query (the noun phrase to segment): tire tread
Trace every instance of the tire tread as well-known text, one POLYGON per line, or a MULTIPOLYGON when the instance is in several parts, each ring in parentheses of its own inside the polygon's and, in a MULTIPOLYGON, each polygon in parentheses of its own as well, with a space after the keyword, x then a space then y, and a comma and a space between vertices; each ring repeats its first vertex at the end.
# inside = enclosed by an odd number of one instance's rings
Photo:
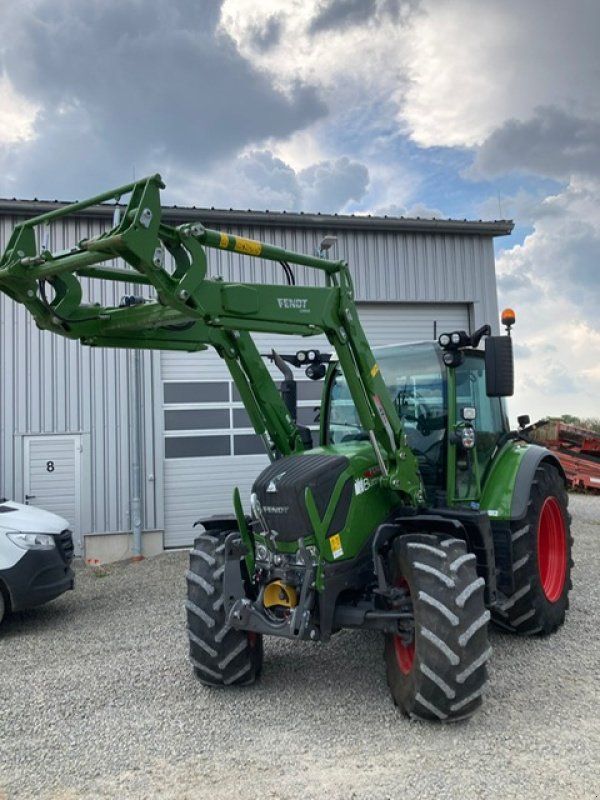
POLYGON ((186 603, 188 636, 191 662, 196 676, 200 682, 208 686, 246 685, 252 683, 259 675, 262 664, 262 636, 256 635, 251 638, 247 632, 235 630, 227 624, 223 594, 225 547, 223 539, 227 532, 223 532, 218 538, 214 535, 202 534, 195 540, 193 548, 190 552, 190 563, 187 575, 187 598, 186 603))
POLYGON ((390 564, 394 581, 401 577, 409 584, 415 616, 415 652, 413 666, 408 675, 402 672, 398 665, 393 634, 386 636, 385 650, 387 678, 395 703, 411 719, 451 722, 471 716, 479 706, 487 681, 487 663, 491 653, 487 635, 489 614, 484 605, 484 580, 477 577, 475 557, 468 553, 464 541, 433 534, 408 534, 394 543, 390 564), (437 550, 443 550, 448 556, 442 560, 437 550))

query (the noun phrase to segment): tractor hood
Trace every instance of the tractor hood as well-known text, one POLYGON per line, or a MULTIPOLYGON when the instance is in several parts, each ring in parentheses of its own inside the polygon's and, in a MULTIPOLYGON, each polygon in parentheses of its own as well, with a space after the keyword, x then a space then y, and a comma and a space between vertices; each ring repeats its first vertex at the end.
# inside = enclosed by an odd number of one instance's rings
POLYGON ((12 501, 5 501, 0 504, 0 532, 12 531, 57 534, 69 527, 69 523, 63 518, 53 513, 32 506, 16 503, 12 501))

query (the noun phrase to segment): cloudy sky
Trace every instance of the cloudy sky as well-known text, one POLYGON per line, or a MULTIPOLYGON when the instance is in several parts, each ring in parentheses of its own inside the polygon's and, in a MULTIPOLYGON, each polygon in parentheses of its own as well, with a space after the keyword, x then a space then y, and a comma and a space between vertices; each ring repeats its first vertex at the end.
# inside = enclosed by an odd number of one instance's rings
POLYGON ((0 197, 76 200, 159 170, 168 183, 165 202, 186 205, 484 219, 512 218, 516 224, 513 236, 496 240, 499 301, 516 309, 517 392, 509 407, 513 424, 518 413, 600 416, 600 167, 600 2, 591 0, 176 0, 0 0, 0 197))

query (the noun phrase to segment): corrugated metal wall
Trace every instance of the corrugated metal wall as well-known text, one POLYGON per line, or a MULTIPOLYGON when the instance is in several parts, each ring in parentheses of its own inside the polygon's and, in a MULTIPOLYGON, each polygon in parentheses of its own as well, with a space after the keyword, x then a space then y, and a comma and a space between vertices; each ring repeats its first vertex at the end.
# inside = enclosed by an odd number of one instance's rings
MULTIPOLYGON (((23 434, 83 433, 89 443, 86 473, 90 473, 88 502, 84 502, 82 517, 83 532, 129 530, 129 426, 128 391, 129 357, 125 351, 95 350, 38 330, 23 309, 2 295, 0 299, 0 492, 17 500, 23 500, 23 434)), ((492 237, 463 234, 360 231, 336 228, 334 218, 326 232, 339 237, 330 257, 349 261, 359 301, 378 302, 472 303, 472 328, 489 321, 497 329, 497 307, 492 237)), ((160 361, 158 353, 143 353, 143 364, 144 528, 163 528, 163 443, 160 361)), ((275 263, 241 258, 235 254, 209 251, 209 273, 229 279, 283 284, 282 269, 275 263)), ((295 251, 314 253, 325 232, 320 228, 244 226, 221 225, 227 232, 261 239, 295 251)), ((93 237, 112 224, 105 215, 99 218, 79 217, 55 223, 51 230, 51 247, 65 249, 85 237, 93 237)), ((94 288, 87 281, 86 298, 114 305, 129 288, 123 285, 94 288)), ((20 219, 6 213, 0 216, 0 246, 3 250, 12 229, 20 219)), ((323 276, 315 270, 295 268, 298 284, 320 285, 323 276)))
MULTIPOLYGON (((131 354, 124 350, 94 349, 38 329, 24 309, 2 294, 0 298, 0 492, 17 500, 23 500, 23 436, 29 434, 88 433, 89 451, 82 453, 91 479, 88 485, 82 487, 82 527, 84 531, 113 531, 130 529, 129 512, 130 461, 129 366, 131 354)), ((155 429, 155 411, 152 399, 159 376, 159 353, 142 353, 142 373, 144 406, 142 416, 145 471, 147 475, 156 476, 162 462, 161 432, 155 429)), ((103 220, 75 220, 52 226, 52 246, 59 249, 71 246, 82 238, 97 235, 106 226, 103 220)), ((148 530, 162 526, 162 497, 157 503, 154 481, 150 481, 144 496, 145 523, 148 530)), ((85 297, 106 304, 118 304, 120 295, 127 293, 128 286, 92 286, 90 281, 84 281, 85 297)), ((2 250, 17 220, 3 218, 0 224, 2 250)))

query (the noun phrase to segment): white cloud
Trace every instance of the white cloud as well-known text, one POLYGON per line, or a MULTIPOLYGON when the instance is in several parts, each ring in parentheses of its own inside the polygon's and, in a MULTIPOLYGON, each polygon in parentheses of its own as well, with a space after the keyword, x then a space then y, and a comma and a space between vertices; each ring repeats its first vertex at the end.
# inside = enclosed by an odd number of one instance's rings
POLYGON ((552 106, 572 116, 600 116, 600 96, 596 90, 600 57, 596 40, 600 22, 600 5, 591 2, 553 3, 551 14, 546 0, 530 0, 525 4, 512 0, 486 0, 485 4, 466 0, 423 0, 419 3, 387 3, 382 0, 358 2, 296 0, 283 6, 269 0, 224 0, 223 13, 226 29, 233 35, 242 51, 271 73, 276 81, 284 85, 298 76, 322 87, 334 112, 378 98, 385 102, 387 113, 422 146, 476 146, 510 119, 527 120, 538 106, 552 106), (258 52, 251 37, 258 20, 265 24, 279 10, 281 28, 278 43, 266 52, 258 52))
POLYGON ((267 0, 257 3, 253 0, 224 0, 222 18, 224 27, 235 40, 241 52, 262 68, 268 71, 277 86, 289 86, 298 78, 319 87, 336 121, 339 115, 360 113, 364 106, 380 102, 388 109, 396 107, 389 97, 404 79, 402 52, 404 31, 409 29, 413 17, 417 12, 414 2, 385 0, 332 0, 292 0, 284 4, 267 0), (255 47, 253 31, 258 27, 265 26, 274 14, 278 14, 280 34, 276 45, 265 50, 255 47), (327 24, 315 26, 320 30, 311 30, 319 20, 327 24))
POLYGON ((490 134, 477 151, 473 167, 469 172, 473 175, 493 176, 516 172, 567 179, 572 175, 600 174, 600 120, 578 118, 554 107, 536 107, 532 117, 522 121, 511 118, 490 134))
POLYGON ((548 5, 547 0, 530 0, 526 3, 498 0, 476 3, 471 0, 427 0, 423 7, 427 13, 418 16, 399 56, 410 78, 409 89, 397 99, 402 105, 401 117, 408 125, 414 140, 423 146, 473 146, 481 143, 508 119, 528 119, 537 106, 553 106, 575 116, 600 115, 600 101, 597 86, 600 52, 596 42, 600 21, 600 5, 583 0, 548 5))
POLYGON ((304 190, 307 208, 321 209, 327 213, 339 209, 343 210, 350 201, 359 201, 365 194, 368 188, 369 176, 368 170, 365 166, 344 156, 334 161, 322 162, 308 167, 299 174, 299 178, 304 190))
POLYGON ((497 259, 499 298, 501 305, 509 305, 517 310, 516 341, 529 349, 529 355, 517 361, 517 395, 510 405, 516 414, 530 411, 535 418, 566 413, 591 417, 597 407, 600 394, 600 371, 597 366, 600 353, 600 221, 600 184, 592 179, 573 179, 565 191, 545 200, 554 213, 540 216, 534 223, 534 231, 519 245, 501 253, 497 259))
POLYGON ((202 176, 190 176, 176 171, 172 175, 174 188, 172 195, 174 202, 204 206, 244 208, 275 211, 299 211, 333 213, 345 211, 347 206, 361 199, 368 189, 369 173, 364 164, 346 157, 320 161, 298 171, 268 150, 258 151, 250 151, 230 162, 219 165, 202 176))
POLYGON ((1 9, 2 21, 10 24, 11 36, 3 38, 2 55, 5 72, 19 97, 40 110, 31 126, 31 142, 17 154, 12 150, 0 150, 0 192, 8 166, 20 191, 39 195, 67 191, 65 171, 72 180, 73 172, 88 176, 90 189, 100 174, 104 183, 119 182, 135 168, 138 174, 185 164, 188 171, 201 171, 221 160, 233 158, 246 147, 259 145, 273 137, 283 139, 328 113, 315 88, 295 79, 283 90, 239 52, 220 24, 221 1, 213 0, 144 0, 144 5, 110 0, 24 0, 1 9))
POLYGON ((6 75, 0 75, 0 145, 22 142, 32 139, 34 135, 34 124, 39 108, 36 104, 28 102, 26 98, 16 92, 11 82, 6 75))

